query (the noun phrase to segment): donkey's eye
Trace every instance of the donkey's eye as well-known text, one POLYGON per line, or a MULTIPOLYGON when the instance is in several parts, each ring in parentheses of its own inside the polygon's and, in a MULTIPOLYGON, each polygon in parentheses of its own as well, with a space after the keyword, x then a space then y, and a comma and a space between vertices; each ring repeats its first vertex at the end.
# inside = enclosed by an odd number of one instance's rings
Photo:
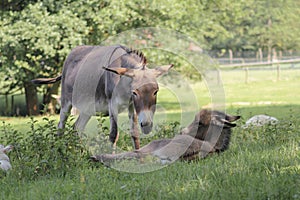
POLYGON ((153 94, 155 97, 157 95, 158 91, 157 89, 153 94))
POLYGON ((137 96, 137 93, 134 91, 132 91, 132 95, 135 96, 137 96))

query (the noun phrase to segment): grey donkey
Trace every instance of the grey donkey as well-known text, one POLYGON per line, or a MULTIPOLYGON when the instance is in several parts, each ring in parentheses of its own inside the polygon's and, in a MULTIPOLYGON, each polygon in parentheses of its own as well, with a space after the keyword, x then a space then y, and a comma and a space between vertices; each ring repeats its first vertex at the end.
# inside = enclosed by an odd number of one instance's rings
POLYGON ((118 113, 127 108, 130 125, 130 131, 135 150, 140 148, 139 131, 139 127, 144 134, 148 134, 152 130, 153 122, 153 117, 155 113, 157 96, 159 89, 157 78, 168 72, 174 65, 169 65, 159 66, 154 69, 148 68, 146 58, 141 52, 119 45, 113 46, 81 46, 74 48, 65 61, 62 74, 54 78, 40 78, 32 80, 33 84, 49 84, 61 81, 61 101, 60 120, 58 126, 58 135, 62 134, 65 127, 65 123, 69 115, 71 108, 74 107, 79 111, 79 115, 75 123, 75 127, 78 132, 82 133, 91 117, 99 113, 109 117, 110 121, 110 140, 115 148, 119 136, 118 129, 118 113))

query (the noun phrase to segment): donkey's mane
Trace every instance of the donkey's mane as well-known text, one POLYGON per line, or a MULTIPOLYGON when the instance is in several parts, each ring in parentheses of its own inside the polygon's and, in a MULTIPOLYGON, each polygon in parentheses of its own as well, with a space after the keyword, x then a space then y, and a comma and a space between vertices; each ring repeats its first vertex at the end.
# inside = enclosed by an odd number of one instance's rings
POLYGON ((138 59, 141 65, 144 70, 147 63, 147 60, 143 53, 140 51, 135 49, 123 47, 128 54, 136 59, 138 59))

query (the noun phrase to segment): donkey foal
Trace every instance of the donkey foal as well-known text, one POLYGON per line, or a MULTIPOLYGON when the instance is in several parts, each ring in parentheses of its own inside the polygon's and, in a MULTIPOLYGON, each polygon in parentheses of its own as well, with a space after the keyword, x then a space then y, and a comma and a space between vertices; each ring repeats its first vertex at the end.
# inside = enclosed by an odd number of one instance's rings
POLYGON ((217 152, 219 153, 225 151, 229 146, 231 133, 231 129, 237 125, 232 123, 240 118, 240 116, 232 116, 219 111, 206 110, 202 110, 196 114, 194 121, 187 127, 182 130, 180 134, 171 139, 167 139, 155 140, 138 150, 116 154, 103 154, 92 156, 91 159, 95 161, 99 161, 109 165, 113 161, 117 160, 132 159, 140 159, 150 155, 158 158, 162 164, 174 162, 178 159, 185 160, 192 160, 200 158, 205 158, 208 154, 217 152))

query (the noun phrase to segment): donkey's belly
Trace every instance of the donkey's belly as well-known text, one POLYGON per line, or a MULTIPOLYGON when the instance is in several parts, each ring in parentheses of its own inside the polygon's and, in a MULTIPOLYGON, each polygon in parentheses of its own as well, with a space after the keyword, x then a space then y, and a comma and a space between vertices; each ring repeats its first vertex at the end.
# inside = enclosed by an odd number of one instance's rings
POLYGON ((108 116, 109 115, 109 111, 107 102, 105 101, 101 101, 103 102, 99 102, 95 105, 97 114, 100 113, 105 116, 108 116))
MULTIPOLYGON (((103 101, 98 101, 95 106, 96 110, 97 113, 101 113, 105 116, 108 116, 109 114, 109 107, 107 101, 108 100, 101 100, 103 101)), ((119 101, 112 107, 117 108, 118 113, 122 112, 127 110, 129 106, 129 100, 125 101, 119 101)))

